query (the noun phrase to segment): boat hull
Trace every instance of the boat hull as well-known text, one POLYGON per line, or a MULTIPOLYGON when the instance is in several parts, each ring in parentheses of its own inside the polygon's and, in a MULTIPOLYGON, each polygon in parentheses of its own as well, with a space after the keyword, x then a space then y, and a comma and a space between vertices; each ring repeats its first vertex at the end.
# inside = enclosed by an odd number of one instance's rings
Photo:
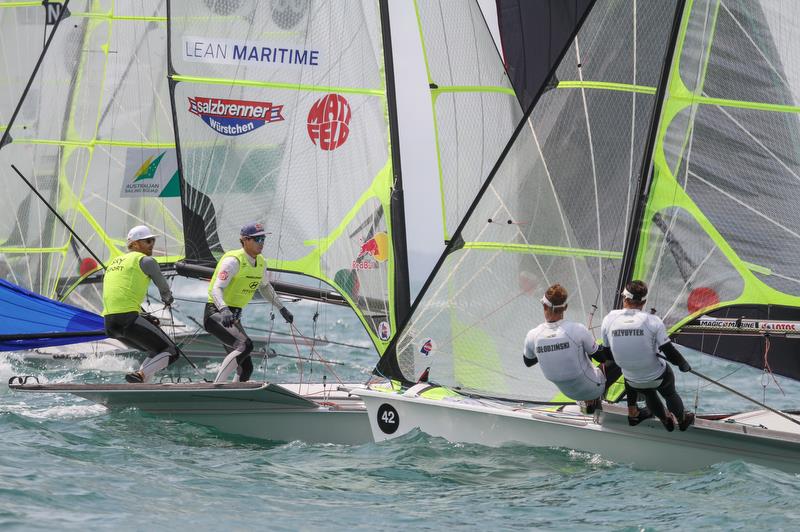
MULTIPOLYGON (((274 441, 291 441, 298 440, 313 443, 359 444, 373 441, 363 402, 356 396, 316 384, 278 384, 249 382, 224 384, 202 383, 150 384, 10 384, 11 389, 28 392, 51 393, 69 393, 89 400, 115 410, 134 407, 151 415, 195 423, 229 434, 274 441)), ((352 388, 358 385, 347 385, 352 388)))
MULTIPOLYGON (((469 399, 463 400, 431 400, 375 390, 356 390, 365 401, 374 440, 381 441, 398 437, 416 429, 450 441, 494 446, 521 444, 539 447, 567 448, 599 455, 614 462, 632 465, 637 468, 679 472, 692 471, 722 462, 741 460, 793 472, 800 472, 800 435, 796 433, 761 429, 756 426, 698 419, 696 425, 683 432, 667 432, 658 420, 648 420, 635 427, 628 426, 626 409, 609 404, 597 417, 583 415, 575 408, 568 408, 561 412, 548 411, 543 408, 517 408, 469 399)), ((776 421, 784 429, 787 424, 776 421)))

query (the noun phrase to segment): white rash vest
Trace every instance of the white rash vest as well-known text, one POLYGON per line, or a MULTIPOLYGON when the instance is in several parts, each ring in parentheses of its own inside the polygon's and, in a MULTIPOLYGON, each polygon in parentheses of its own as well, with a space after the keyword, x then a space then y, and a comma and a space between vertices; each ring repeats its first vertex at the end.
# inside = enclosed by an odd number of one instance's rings
POLYGON ((605 384, 605 377, 601 370, 592 364, 589 357, 597 351, 598 347, 588 329, 582 324, 565 320, 554 322, 545 322, 530 331, 526 337, 524 351, 525 358, 538 361, 545 377, 556 385, 562 393, 575 400, 592 400, 602 396, 605 384))
POLYGON ((632 383, 646 384, 659 379, 663 373, 666 363, 663 359, 657 357, 659 347, 670 342, 664 323, 658 316, 638 309, 621 309, 612 311, 604 318, 601 329, 604 344, 610 347, 615 361, 622 370, 624 377, 632 383))

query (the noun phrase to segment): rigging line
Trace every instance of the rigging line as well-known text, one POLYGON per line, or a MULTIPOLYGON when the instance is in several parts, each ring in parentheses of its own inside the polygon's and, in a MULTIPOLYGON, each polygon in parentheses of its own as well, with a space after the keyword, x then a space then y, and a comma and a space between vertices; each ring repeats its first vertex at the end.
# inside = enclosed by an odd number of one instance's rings
MULTIPOLYGON (((595 213, 597 225, 597 249, 603 249, 602 241, 599 202, 599 192, 597 178, 596 157, 594 151, 594 144, 588 110, 588 104, 586 96, 586 89, 583 87, 580 88, 589 147, 589 155, 591 164, 594 192, 595 213)), ((578 76, 581 83, 584 81, 581 56, 578 35, 574 41, 578 76)), ((599 294, 603 294, 603 266, 602 257, 598 257, 598 269, 601 274, 599 277, 599 294)))
MULTIPOLYGON (((562 203, 557 193, 551 172, 543 152, 542 147, 530 116, 527 120, 528 126, 531 132, 551 190, 553 195, 567 242, 568 247, 573 247, 570 235, 570 230, 568 227, 562 203)), ((581 278, 578 273, 577 262, 576 258, 572 256, 571 261, 578 289, 578 296, 581 304, 581 308, 585 308, 582 285, 577 281, 581 278)))
MULTIPOLYGON (((762 402, 761 402, 738 391, 693 369, 692 368, 689 372, 706 381, 719 387, 737 396, 753 403, 761 407, 790 421, 795 424, 800 425, 800 421, 777 409, 771 407, 762 402)), ((666 356, 658 355, 658 357, 666 360, 666 356)))
POLYGON ((39 198, 44 204, 56 217, 70 233, 75 239, 77 239, 99 264, 105 269, 106 267, 103 262, 75 232, 49 203, 33 186, 23 174, 18 170, 16 166, 12 164, 11 167, 18 175, 39 198))
MULTIPOLYGON (((337 380, 339 384, 343 384, 342 380, 331 366, 329 365, 337 363, 335 361, 331 361, 324 359, 314 347, 312 344, 311 348, 310 353, 317 356, 319 360, 326 368, 337 380)), ((294 324, 295 323, 290 323, 290 327, 293 333, 298 333, 292 338, 303 337, 304 336, 300 331, 294 324)), ((297 350, 299 356, 299 349, 298 345, 295 340, 295 347, 297 350)))

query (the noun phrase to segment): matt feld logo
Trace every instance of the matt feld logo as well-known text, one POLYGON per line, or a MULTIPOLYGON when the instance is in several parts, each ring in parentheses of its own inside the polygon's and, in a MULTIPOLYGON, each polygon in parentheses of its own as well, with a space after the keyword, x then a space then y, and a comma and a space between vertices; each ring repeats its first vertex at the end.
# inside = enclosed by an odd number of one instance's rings
POLYGON ((276 122, 285 120, 281 113, 284 105, 274 105, 270 102, 261 102, 201 97, 189 97, 189 112, 198 116, 210 127, 218 133, 228 136, 238 136, 249 132, 262 126, 266 123, 276 122))
POLYGON ((343 96, 336 94, 329 94, 315 101, 308 115, 307 122, 308 135, 313 143, 325 151, 332 151, 343 145, 349 136, 349 125, 351 118, 351 109, 349 103, 343 96))

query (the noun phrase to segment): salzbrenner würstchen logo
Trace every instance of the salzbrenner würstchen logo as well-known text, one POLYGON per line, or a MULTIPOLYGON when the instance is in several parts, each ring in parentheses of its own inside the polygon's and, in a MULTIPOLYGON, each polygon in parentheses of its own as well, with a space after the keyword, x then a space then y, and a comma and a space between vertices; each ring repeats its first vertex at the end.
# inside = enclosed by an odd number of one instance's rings
POLYGON ((198 116, 210 127, 218 133, 228 136, 236 136, 244 134, 262 126, 266 123, 281 121, 285 120, 281 113, 284 105, 274 105, 270 102, 261 102, 202 97, 189 97, 189 112, 198 116))

